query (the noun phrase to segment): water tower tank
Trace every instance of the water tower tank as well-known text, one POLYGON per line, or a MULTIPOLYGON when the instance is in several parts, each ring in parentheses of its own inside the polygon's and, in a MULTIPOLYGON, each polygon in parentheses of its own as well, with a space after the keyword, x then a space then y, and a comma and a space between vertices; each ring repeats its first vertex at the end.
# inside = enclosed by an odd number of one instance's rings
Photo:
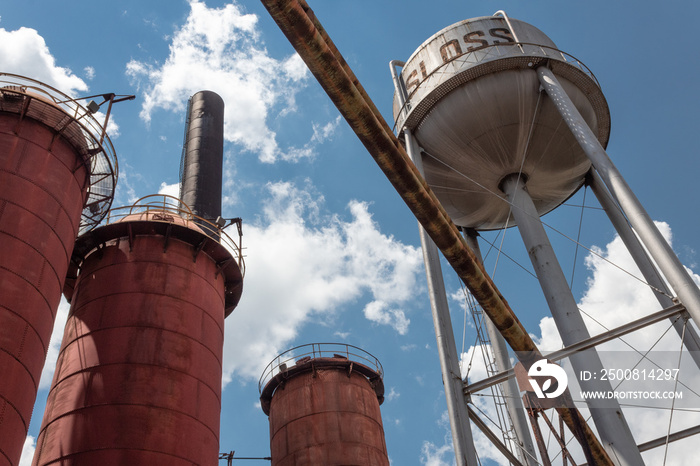
POLYGON ((348 345, 323 343, 307 345, 290 350, 277 357, 265 370, 259 384, 262 410, 269 415, 272 466, 317 465, 366 465, 389 466, 380 410, 380 405, 384 398, 384 389, 381 366, 375 357, 358 348, 348 345))
POLYGON ((610 119, 607 104, 596 80, 587 68, 574 58, 558 50, 553 42, 537 28, 522 21, 493 16, 469 19, 445 28, 423 43, 405 64, 401 74, 408 96, 406 105, 402 108, 396 95, 394 99, 394 115, 399 129, 406 127, 412 131, 423 150, 425 178, 457 225, 484 230, 501 228, 506 224, 509 208, 499 187, 504 178, 514 173, 522 173, 540 216, 560 205, 582 185, 590 163, 548 97, 542 92, 535 68, 549 66, 604 147, 607 143, 610 131, 610 119))

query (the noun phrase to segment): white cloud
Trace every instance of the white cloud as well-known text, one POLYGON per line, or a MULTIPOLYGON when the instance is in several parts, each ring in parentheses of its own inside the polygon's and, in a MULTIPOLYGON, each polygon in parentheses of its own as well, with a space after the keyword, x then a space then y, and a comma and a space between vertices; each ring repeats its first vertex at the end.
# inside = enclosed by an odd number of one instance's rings
POLYGON ((69 95, 75 95, 79 92, 88 91, 88 85, 68 68, 57 66, 55 58, 51 54, 49 49, 43 37, 34 29, 23 27, 15 31, 10 31, 0 28, 0 70, 11 73, 25 76, 48 84, 69 95))
POLYGON ((400 397, 400 393, 396 391, 394 387, 390 387, 389 391, 385 396, 386 401, 389 402, 400 397))
POLYGON ((331 138, 337 129, 339 125, 341 120, 340 114, 334 121, 328 122, 324 125, 316 123, 312 124, 313 131, 313 135, 311 141, 314 142, 321 143, 331 138))
MULTIPOLYGON (((632 277, 610 263, 617 265, 637 277, 642 276, 620 238, 616 236, 605 248, 596 250, 602 257, 591 254, 586 258, 586 264, 591 273, 587 289, 578 306, 601 324, 594 323, 591 318, 586 318, 591 334, 603 331, 600 324, 608 328, 613 328, 660 310, 660 306, 653 293, 643 282, 632 277)), ((665 367, 674 362, 681 342, 675 330, 667 331, 671 323, 667 320, 622 337, 625 342, 617 340, 600 347, 604 367, 615 367, 616 360, 620 358, 621 351, 631 351, 631 346, 641 351, 647 351, 654 345, 654 357, 665 367)), ((628 408, 623 401, 623 410, 637 442, 641 442, 667 435, 669 411, 628 408)), ((667 465, 683 465, 695 450, 693 442, 686 441, 672 443, 667 465)), ((674 412, 672 432, 697 423, 697 412, 674 412)), ((663 462, 664 448, 659 448, 643 453, 646 464, 659 464, 663 462)), ((690 372, 681 371, 681 379, 691 387, 697 386, 699 376, 697 368, 693 366, 690 372)), ((657 226, 667 240, 671 243, 672 235, 669 225, 657 221, 657 226)), ((662 389, 658 382, 647 388, 640 382, 635 382, 634 387, 624 386, 628 389, 662 389)), ((688 269, 697 283, 700 277, 688 269)), ((697 409, 697 398, 691 409, 697 409)), ((686 362, 691 363, 686 353, 686 362)), ((694 403, 688 399, 684 403, 694 403)), ((690 393, 686 392, 686 399, 690 393)))
MULTIPOLYGON (((85 94, 89 89, 88 85, 68 68, 58 66, 43 37, 34 29, 23 27, 15 31, 10 31, 0 28, 0 71, 20 75, 49 85, 70 96, 75 97, 85 94)), ((107 126, 107 132, 110 138, 115 138, 119 136, 119 127, 112 114, 107 126)), ((95 69, 89 66, 84 68, 86 79, 91 80, 95 75, 95 69)), ((101 125, 104 121, 105 113, 97 112, 94 116, 95 120, 101 125)))
POLYGON ((438 446, 431 442, 425 441, 421 448, 421 455, 420 460, 422 465, 429 466, 451 466, 455 463, 450 459, 454 456, 452 445, 447 443, 440 446, 438 446))
POLYGON ((39 385, 39 389, 48 389, 52 381, 64 331, 70 309, 70 305, 62 295, 57 312, 45 363, 42 372, 39 385))
MULTIPOLYGON (((113 207, 119 207, 131 205, 137 201, 142 194, 139 192, 146 189, 144 185, 145 181, 143 175, 134 171, 132 167, 123 159, 121 159, 119 169, 119 180, 116 187, 113 205, 113 207)), ((148 192, 150 195, 152 192, 148 192)))
POLYGON ((446 410, 437 422, 438 425, 444 429, 444 435, 443 444, 439 446, 432 442, 428 441, 424 441, 421 448, 421 452, 420 461, 423 466, 451 466, 455 464, 454 457, 454 452, 449 422, 448 412, 446 410))
POLYGON ((180 199, 180 185, 178 181, 178 183, 168 184, 162 181, 158 191, 158 194, 168 195, 180 199))
POLYGON ((91 80, 96 76, 96 72, 93 66, 88 66, 84 68, 84 71, 86 79, 91 80))
POLYGON ((323 199, 310 188, 300 189, 289 183, 268 184, 269 198, 263 208, 263 217, 256 225, 244 225, 244 235, 247 254, 243 296, 239 306, 226 321, 224 381, 229 382, 235 374, 246 380, 259 377, 265 365, 290 344, 302 326, 312 320, 322 321, 338 314, 345 305, 367 298, 369 308, 376 303, 396 311, 381 323, 391 326, 400 334, 408 329, 408 320, 398 307, 415 296, 421 264, 419 251, 381 233, 368 210, 368 204, 353 201, 349 205, 351 219, 347 222, 336 216, 323 216, 323 199))
POLYGON ((23 447, 22 452, 18 466, 31 466, 35 450, 36 444, 35 445, 36 440, 32 435, 28 435, 25 440, 23 447))
POLYGON ((156 109, 183 112, 188 98, 197 91, 208 89, 218 93, 225 100, 225 140, 240 144, 244 149, 257 153, 261 161, 270 163, 280 159, 294 161, 314 155, 314 145, 320 143, 319 137, 329 138, 334 127, 320 126, 318 136, 302 147, 279 148, 276 132, 270 128, 269 121, 296 111, 295 96, 302 87, 309 73, 300 58, 295 54, 281 60, 270 57, 258 32, 257 15, 245 14, 239 4, 231 3, 222 8, 209 8, 202 1, 190 0, 191 11, 184 25, 173 34, 168 58, 162 65, 133 60, 127 64, 126 73, 144 92, 141 116, 148 123, 156 109))
MULTIPOLYGON (((660 306, 647 286, 641 281, 635 278, 641 275, 620 238, 616 237, 603 248, 594 249, 597 254, 589 254, 585 261, 589 271, 587 288, 578 305, 590 317, 584 316, 591 334, 596 334, 605 330, 601 324, 610 329, 658 311, 660 306)), ((654 352, 666 358, 664 367, 669 365, 669 357, 677 358, 680 341, 675 331, 671 330, 657 343, 661 335, 668 330, 670 323, 665 321, 624 337, 625 342, 615 340, 599 348, 604 367, 618 367, 624 350, 629 354, 632 350, 628 344, 645 352, 655 343, 654 352)), ((634 408, 623 402, 623 411, 638 443, 666 435, 670 416, 668 410, 658 410, 634 408)), ((553 319, 545 316, 540 322, 539 335, 532 335, 537 344, 544 353, 562 348, 562 344, 553 319)), ((483 379, 487 374, 480 348, 470 347, 461 357, 463 372, 469 367, 469 377, 472 381, 483 379)), ((670 445, 668 465, 677 465, 691 464, 695 448, 692 441, 684 440, 670 445)), ((671 433, 697 424, 697 398, 685 401, 694 405, 675 405, 690 411, 675 411, 671 433)), ((448 453, 452 454, 451 443, 446 440, 444 446, 427 441, 423 444, 423 461, 438 465, 445 464, 448 453)), ((476 448, 481 459, 487 458, 498 464, 510 464, 481 433, 472 428, 476 448)), ((485 391, 482 396, 472 396, 472 402, 480 409, 488 414, 482 418, 499 419, 496 409, 489 393, 485 391)), ((691 369, 680 377, 688 387, 697 387, 700 375, 688 357, 684 357, 685 367, 691 369)), ((647 464, 659 464, 663 462, 664 448, 658 448, 642 454, 647 464)), ((621 390, 645 390, 672 389, 672 386, 662 387, 655 381, 655 386, 647 387, 636 381, 634 387, 622 386, 621 390)), ((578 390, 573 373, 569 372, 573 399, 579 399, 578 390)), ((657 223, 658 227, 670 242, 671 230, 666 224, 657 223)), ((582 453, 576 447, 574 455, 582 459, 582 453)), ((690 271, 695 281, 700 283, 700 277, 690 271)), ((570 372, 569 362, 565 361, 561 364, 570 372)), ((582 405, 581 412, 588 417, 588 410, 582 405)), ((682 386, 686 398, 693 397, 682 386)), ((552 448, 552 455, 559 453, 552 448)))
MULTIPOLYGON (((110 114, 110 118, 107 124, 107 134, 110 139, 114 139, 120 136, 120 130, 119 126, 116 122, 114 114, 110 114)), ((103 127, 106 115, 103 112, 99 111, 93 115, 95 120, 103 127)))
POLYGON ((389 325, 393 327, 399 334, 404 335, 408 332, 408 328, 410 321, 402 310, 398 309, 388 309, 388 304, 382 301, 374 301, 367 304, 363 311, 365 317, 369 320, 378 324, 389 325))

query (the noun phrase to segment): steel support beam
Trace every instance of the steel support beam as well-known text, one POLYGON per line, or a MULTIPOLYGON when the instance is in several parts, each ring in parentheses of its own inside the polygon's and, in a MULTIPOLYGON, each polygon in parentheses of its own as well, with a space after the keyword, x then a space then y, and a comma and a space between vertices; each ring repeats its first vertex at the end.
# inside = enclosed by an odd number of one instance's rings
MULTIPOLYGON (((655 296, 662 308, 667 308, 673 305, 673 300, 669 297, 672 293, 669 289, 626 219, 624 215, 612 198, 596 171, 591 169, 588 179, 588 184, 597 198, 639 269, 647 283, 652 289, 655 296)), ((694 327, 686 324, 685 320, 671 318, 672 323, 679 337, 683 338, 683 343, 693 359, 697 367, 700 368, 700 339, 694 327)))
POLYGON ((676 432, 669 435, 665 436, 643 443, 638 446, 639 450, 643 452, 655 448, 665 445, 672 442, 687 438, 691 436, 696 435, 700 433, 700 425, 699 425, 676 432))
MULTIPOLYGON (((456 466, 478 466, 478 462, 469 420, 469 413, 464 393, 459 361, 454 336, 454 332, 451 320, 440 262, 439 251, 422 226, 418 224, 419 234, 422 247, 427 282, 438 352, 441 368, 456 462, 456 466)), ((404 129, 404 135, 408 154, 422 175, 423 173, 420 150, 409 129, 404 129)))
POLYGON ((628 219, 632 227, 636 232, 683 305, 685 306, 696 325, 700 325, 700 290, 684 267, 613 163, 553 73, 545 65, 536 69, 540 82, 587 156, 628 219))
MULTIPOLYGON (((675 305, 650 315, 582 341, 570 346, 543 356, 550 361, 557 361, 566 358, 578 351, 594 347, 603 343, 607 342, 666 319, 675 319, 687 312, 682 305, 675 305)), ((474 383, 464 386, 465 393, 475 393, 512 378, 515 376, 514 369, 509 369, 474 383)))
MULTIPOLYGON (((517 441, 521 449, 518 453, 524 465, 532 465, 537 464, 535 448, 528 426, 529 422, 522 401, 516 380, 512 378, 501 383, 501 388, 505 401, 507 411, 511 420, 517 441)), ((484 315, 485 326, 490 340, 497 370, 506 371, 512 368, 508 351, 505 340, 491 321, 488 315, 484 315)), ((478 260, 483 264, 483 260, 480 249, 476 232, 469 229, 466 233, 467 243, 474 252, 478 260)))
MULTIPOLYGON (((503 180, 501 188, 512 206, 512 213, 517 225, 558 330, 564 345, 569 346, 590 338, 589 334, 569 286, 541 222, 536 208, 526 188, 524 180, 519 174, 514 174, 503 180)), ((606 406, 602 406, 599 400, 588 400, 588 405, 604 446, 610 456, 621 466, 639 466, 644 464, 634 439, 617 400, 606 400, 606 406)), ((597 373, 603 370, 603 365, 595 349, 589 349, 576 352, 569 357, 576 374, 586 369, 597 373)), ((596 392, 607 392, 613 390, 608 380, 579 380, 582 390, 596 392)))
POLYGON ((479 429, 508 460, 511 464, 511 466, 525 466, 513 454, 501 440, 475 412, 470 407, 468 410, 469 417, 479 429))

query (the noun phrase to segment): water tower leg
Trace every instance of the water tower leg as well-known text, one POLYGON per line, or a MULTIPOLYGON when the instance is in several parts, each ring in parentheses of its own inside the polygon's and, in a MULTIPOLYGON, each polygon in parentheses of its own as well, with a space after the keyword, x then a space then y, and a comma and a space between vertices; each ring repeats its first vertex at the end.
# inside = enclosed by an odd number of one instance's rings
POLYGON ((536 69, 541 83, 578 142, 592 163, 611 193, 618 203, 641 240, 696 324, 700 326, 700 290, 686 270, 615 166, 552 72, 545 65, 536 69))
MULTIPOLYGON (((514 175, 504 179, 502 188, 512 206, 512 214, 516 222, 564 345, 568 346, 588 338, 589 334, 556 256, 539 217, 538 213, 521 177, 514 175)), ((604 447, 615 463, 622 466, 644 464, 632 434, 616 399, 588 401, 588 406, 604 447)), ((604 368, 598 355, 594 348, 573 354, 569 359, 576 374, 585 370, 600 374, 604 368)), ((579 380, 581 391, 609 393, 613 390, 608 380, 579 380)))
MULTIPOLYGON (((589 185, 608 216, 613 226, 618 233, 646 281, 654 290, 654 294, 663 309, 675 305, 670 297, 671 293, 630 226, 623 214, 619 209, 608 192, 596 171, 591 169, 589 176, 589 185)), ((672 317, 671 322, 681 338, 684 338, 683 342, 698 368, 700 368, 700 338, 692 325, 685 325, 685 320, 672 317)))
MULTIPOLYGON (((426 271, 428 288, 445 393, 457 466, 474 466, 478 465, 469 419, 454 336, 441 269, 439 252, 435 244, 419 223, 419 231, 426 271)), ((407 151, 421 173, 420 152, 410 132, 406 130, 404 134, 406 139, 407 151)))
MULTIPOLYGON (((522 451, 518 451, 518 455, 524 465, 532 465, 537 464, 537 459, 534 444, 528 428, 528 418, 522 403, 516 379, 511 377, 501 385, 508 413, 514 428, 516 439, 519 443, 522 451)), ((484 314, 487 332, 490 340, 497 368, 500 373, 512 368, 505 340, 488 316, 484 314)), ((483 261, 480 250, 476 232, 470 229, 466 232, 465 239, 479 261, 483 261)))

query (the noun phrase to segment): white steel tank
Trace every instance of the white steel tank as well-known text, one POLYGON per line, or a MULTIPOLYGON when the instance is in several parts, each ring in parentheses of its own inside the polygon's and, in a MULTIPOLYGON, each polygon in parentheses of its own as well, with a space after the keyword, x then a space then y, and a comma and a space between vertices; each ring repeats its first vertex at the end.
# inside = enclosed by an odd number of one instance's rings
POLYGON ((423 150, 423 163, 426 179, 456 224, 481 230, 498 229, 506 225, 509 208, 500 189, 501 180, 514 173, 522 173, 539 214, 543 215, 561 204, 581 187, 590 163, 547 95, 541 91, 535 68, 547 65, 557 77, 573 102, 603 146, 607 145, 610 132, 610 118, 607 103, 594 76, 582 63, 557 49, 555 44, 536 27, 518 20, 492 16, 465 20, 444 29, 423 43, 404 65, 401 74, 407 93, 407 100, 402 109, 398 96, 394 95, 394 115, 397 130, 410 129, 423 150))

